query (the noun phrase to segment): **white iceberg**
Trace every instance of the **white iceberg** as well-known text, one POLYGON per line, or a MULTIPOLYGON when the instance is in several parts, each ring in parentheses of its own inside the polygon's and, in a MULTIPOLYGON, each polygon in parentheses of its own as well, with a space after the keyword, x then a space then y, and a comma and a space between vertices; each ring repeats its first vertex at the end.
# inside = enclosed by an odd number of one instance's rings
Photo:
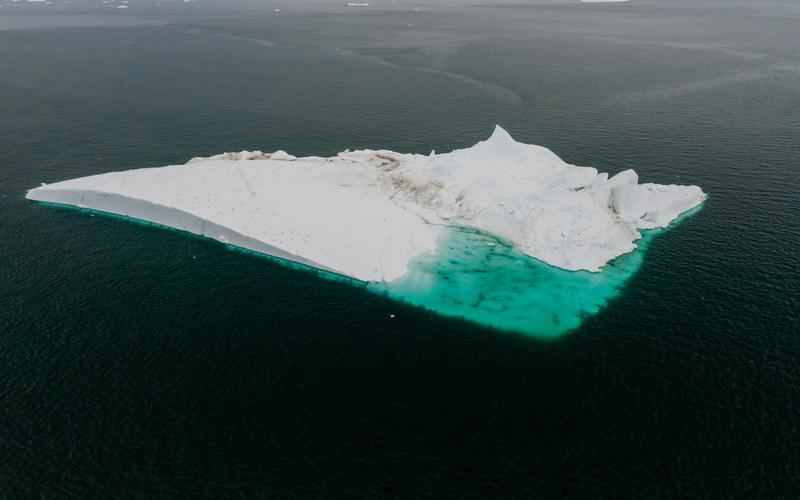
POLYGON ((551 339, 578 327, 584 318, 599 311, 640 267, 644 253, 632 251, 646 246, 659 231, 639 231, 661 228, 702 203, 706 196, 697 186, 638 184, 637 174, 629 169, 611 177, 592 168, 567 164, 546 148, 518 143, 498 126, 491 138, 472 147, 443 154, 421 155, 369 150, 346 151, 330 158, 311 157, 297 158, 285 152, 244 151, 194 159, 183 165, 115 172, 43 185, 26 193, 29 199, 103 212, 173 228, 366 283, 369 290, 449 316, 459 317, 493 327, 551 339))
POLYGON ((706 196, 697 186, 638 184, 637 174, 629 169, 611 177, 592 168, 568 164, 546 148, 516 142, 504 129, 497 127, 491 138, 472 147, 443 154, 418 155, 376 150, 347 151, 330 158, 313 157, 297 158, 286 153, 239 152, 194 159, 184 165, 114 172, 43 185, 27 192, 27 199, 86 208, 159 224, 368 282, 391 282, 407 275, 411 261, 434 251, 449 227, 471 228, 493 235, 521 252, 556 267, 572 271, 598 271, 611 260, 634 250, 643 230, 664 227, 680 215, 702 203, 706 196))

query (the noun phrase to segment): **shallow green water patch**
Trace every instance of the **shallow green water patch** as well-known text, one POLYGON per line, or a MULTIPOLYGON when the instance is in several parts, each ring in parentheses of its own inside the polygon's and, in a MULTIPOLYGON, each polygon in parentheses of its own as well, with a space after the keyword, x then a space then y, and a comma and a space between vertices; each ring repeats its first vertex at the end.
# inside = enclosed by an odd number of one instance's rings
POLYGON ((500 330, 512 331, 543 338, 556 338, 580 326, 586 316, 598 313, 608 301, 618 294, 623 285, 641 267, 646 249, 657 233, 650 231, 638 244, 638 250, 614 260, 600 273, 566 271, 549 265, 523 254, 507 244, 489 235, 472 230, 454 228, 442 239, 437 253, 424 255, 412 262, 409 273, 401 279, 391 283, 370 285, 370 288, 394 298, 446 316, 461 318, 500 330))
MULTIPOLYGON (((654 239, 669 229, 660 229, 644 231, 635 251, 621 256, 606 265, 602 272, 568 271, 551 266, 528 256, 490 235, 466 228, 450 228, 441 240, 436 253, 424 255, 411 262, 409 274, 394 282, 368 285, 371 290, 449 317, 456 317, 496 329, 519 333, 543 339, 555 339, 579 327, 586 318, 601 311, 604 306, 621 292, 624 285, 640 268, 648 248, 654 239)), ((672 222, 673 227, 702 209, 702 203, 672 222)))

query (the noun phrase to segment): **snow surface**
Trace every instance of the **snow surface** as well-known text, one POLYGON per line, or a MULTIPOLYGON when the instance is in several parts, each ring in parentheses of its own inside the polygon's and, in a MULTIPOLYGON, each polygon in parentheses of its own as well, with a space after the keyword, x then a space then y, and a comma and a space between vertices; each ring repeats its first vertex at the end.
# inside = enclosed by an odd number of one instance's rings
POLYGON ((519 251, 560 269, 598 271, 611 260, 635 249, 641 230, 665 227, 681 214, 702 203, 706 196, 697 186, 638 184, 637 173, 629 169, 611 177, 592 168, 570 165, 544 147, 519 143, 498 126, 490 138, 472 147, 443 154, 421 155, 369 150, 343 152, 331 158, 309 157, 297 158, 282 151, 267 153, 246 151, 193 159, 185 165, 114 172, 55 183, 30 190, 26 198, 102 211, 156 223, 369 282, 390 282, 404 277, 414 259, 435 251, 448 226, 466 227, 489 233, 511 244, 519 251))

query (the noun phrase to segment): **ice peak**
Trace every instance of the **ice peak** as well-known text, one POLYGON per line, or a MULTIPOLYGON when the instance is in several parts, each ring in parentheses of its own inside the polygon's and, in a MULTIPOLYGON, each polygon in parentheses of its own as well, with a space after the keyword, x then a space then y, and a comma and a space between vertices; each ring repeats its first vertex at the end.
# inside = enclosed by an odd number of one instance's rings
POLYGON ((517 143, 510 134, 503 128, 499 125, 496 125, 491 135, 486 142, 492 143, 501 144, 517 143))
POLYGON ((518 142, 503 128, 499 125, 496 125, 491 135, 486 139, 467 149, 454 151, 454 154, 458 155, 465 160, 481 158, 485 160, 504 158, 507 159, 514 156, 519 156, 526 146, 518 142))

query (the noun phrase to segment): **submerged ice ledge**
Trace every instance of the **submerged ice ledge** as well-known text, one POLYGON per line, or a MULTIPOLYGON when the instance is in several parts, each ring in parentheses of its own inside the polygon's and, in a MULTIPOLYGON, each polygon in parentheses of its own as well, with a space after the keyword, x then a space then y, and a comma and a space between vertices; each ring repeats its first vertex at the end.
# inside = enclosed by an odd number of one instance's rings
POLYGON ((637 174, 629 169, 611 177, 592 168, 568 164, 546 148, 517 142, 499 126, 489 139, 472 147, 443 154, 421 155, 369 150, 346 151, 329 158, 313 157, 297 158, 286 153, 239 152, 194 159, 182 165, 114 172, 49 184, 30 190, 26 198, 98 210, 159 224, 369 282, 392 282, 406 275, 413 260, 434 252, 447 227, 474 228, 504 240, 522 253, 564 270, 598 271, 611 260, 634 250, 643 230, 665 227, 681 214, 699 205, 707 197, 698 186, 639 184, 637 174))

